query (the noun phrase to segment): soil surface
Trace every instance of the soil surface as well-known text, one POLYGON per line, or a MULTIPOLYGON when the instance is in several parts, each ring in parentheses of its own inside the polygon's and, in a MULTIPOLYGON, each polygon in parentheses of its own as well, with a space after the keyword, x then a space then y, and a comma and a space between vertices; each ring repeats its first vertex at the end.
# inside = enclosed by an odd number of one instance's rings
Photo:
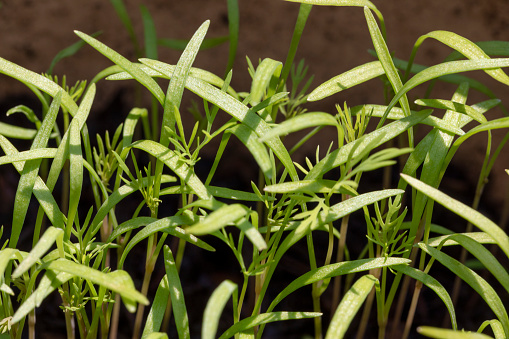
MULTIPOLYGON (((101 0, 46 1, 23 0, 0 0, 0 56, 37 73, 46 72, 54 56, 61 50, 79 40, 73 31, 78 30, 88 34, 102 32, 98 39, 131 60, 137 59, 133 44, 109 1, 101 0)), ((373 1, 384 15, 389 48, 397 58, 407 59, 416 40, 422 35, 435 30, 452 31, 473 41, 509 40, 509 0, 431 0, 425 1, 385 0, 373 1)), ((361 7, 313 7, 300 45, 296 60, 303 58, 315 77, 311 89, 336 75, 374 59, 367 51, 373 47, 361 7)), ((249 91, 250 79, 247 69, 246 55, 254 62, 267 57, 284 62, 299 8, 299 4, 278 0, 240 0, 240 36, 232 83, 236 91, 249 91)), ((139 8, 143 3, 152 14, 159 38, 189 39, 203 21, 210 19, 211 23, 207 37, 219 37, 228 34, 227 1, 194 0, 182 1, 155 0, 149 1, 125 0, 138 41, 143 41, 143 28, 139 8)), ((91 135, 113 129, 122 121, 133 106, 134 89, 131 82, 102 82, 98 86, 98 92, 89 122, 91 135)), ((470 204, 484 156, 487 136, 483 134, 468 141, 453 160, 451 174, 447 174, 441 187, 448 194, 470 204)), ((235 261, 220 266, 202 265, 204 274, 198 274, 195 269, 182 270, 197 313, 190 316, 197 325, 193 332, 199 330, 204 303, 214 288, 225 278, 239 279, 235 261), (235 267, 232 272, 224 266, 235 267)), ((111 65, 110 61, 87 45, 75 55, 59 62, 53 72, 60 77, 66 75, 69 85, 78 80, 91 80, 96 73, 111 65)), ((382 84, 378 79, 319 102, 307 105, 307 109, 335 113, 335 104, 354 106, 363 103, 384 104, 382 84)), ((481 211, 495 221, 499 221, 507 184, 505 168, 509 168, 509 158, 503 153, 495 164, 481 204, 481 211)), ((234 146, 225 159, 229 165, 221 169, 220 184, 248 188, 250 181, 256 178, 252 159, 244 153, 241 145, 234 146)), ((4 113, 13 106, 23 104, 39 110, 36 99, 24 85, 0 74, 0 120, 11 123, 24 124, 24 117, 5 117, 4 113)), ((16 191, 17 174, 7 170, 0 168, 0 207, 1 221, 5 226, 10 223, 13 197, 16 191)), ((416 323, 440 326, 446 308, 429 291, 422 294, 416 323)), ((228 44, 199 52, 194 65, 222 76, 226 67, 228 44)), ((428 65, 439 64, 452 50, 431 38, 423 43, 416 59, 417 63, 428 65)), ((305 248, 294 250, 284 267, 289 267, 288 272, 283 272, 276 283, 282 286, 307 270, 305 248)), ((303 322, 307 328, 292 324, 280 329, 267 327, 267 338, 302 338, 304 334, 312 334, 312 323, 303 322)), ((42 313, 37 320, 46 333, 64 331, 60 309, 53 307, 42 313)), ((465 303, 461 326, 474 331, 479 325, 478 321, 488 319, 483 313, 479 319, 475 310, 484 310, 484 301, 465 303)), ((333 135, 323 133, 293 159, 300 162, 306 156, 314 157, 316 144, 326 149, 333 135)), ((508 100, 507 89, 481 72, 468 74, 484 82, 503 101, 508 100)), ((175 64, 181 52, 159 47, 159 60, 175 64)), ((450 85, 438 85, 432 94, 434 98, 449 99, 456 88, 450 85)), ((189 247, 188 259, 191 267, 204 260, 204 254, 189 247)), ((488 99, 472 90, 468 105, 488 99)), ((409 99, 413 100, 424 93, 424 87, 411 92, 409 99)), ((192 97, 186 94, 183 108, 190 107, 192 97)), ((502 111, 495 109, 488 118, 502 117, 502 111)), ((374 175, 368 182, 377 188, 381 185, 374 175)), ((503 139, 503 133, 494 133, 494 144, 503 139)), ((471 290, 464 288, 461 295, 468 299, 471 290)), ((305 305, 296 299, 286 306, 299 305, 305 305)), ((458 231, 465 223, 453 218, 451 222, 460 223, 458 231)), ((126 328, 133 319, 126 314, 126 328)), ((447 287, 452 287, 452 282, 440 281, 447 287)), ((20 143, 20 147, 28 148, 29 144, 20 143)), ((149 99, 146 95, 143 102, 147 105, 149 99)), ((324 304, 324 313, 331 312, 324 304)), ((158 282, 161 276, 154 276, 154 281, 158 282)), ((226 251, 223 256, 232 258, 226 251)))

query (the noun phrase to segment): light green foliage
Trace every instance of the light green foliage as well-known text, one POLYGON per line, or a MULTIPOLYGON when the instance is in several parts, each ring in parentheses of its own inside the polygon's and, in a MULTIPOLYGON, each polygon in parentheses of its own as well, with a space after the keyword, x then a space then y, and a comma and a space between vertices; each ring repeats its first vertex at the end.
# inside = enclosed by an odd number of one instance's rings
MULTIPOLYGON (((110 0, 114 10, 130 36, 137 61, 131 61, 97 39, 98 34, 76 33, 82 40, 60 51, 52 62, 47 75, 39 75, 0 57, 0 72, 24 83, 40 102, 42 111, 20 104, 5 114, 23 113, 27 127, 0 122, 0 165, 14 166, 19 175, 9 239, 3 239, 0 254, 0 331, 10 338, 36 337, 35 309, 58 291, 69 338, 117 337, 120 311, 136 312, 133 328, 134 338, 167 338, 168 326, 175 326, 178 338, 199 337, 196 328, 200 327, 202 338, 262 338, 266 326, 276 326, 283 321, 313 321, 315 338, 340 338, 355 330, 360 337, 368 326, 369 312, 376 312, 379 338, 388 337, 388 323, 399 324, 403 319, 391 319, 394 307, 407 303, 404 279, 416 281, 403 339, 420 319, 413 318, 422 288, 431 289, 451 321, 451 328, 418 327, 418 333, 433 338, 484 338, 487 328, 498 338, 509 338, 509 320, 505 293, 509 293, 509 275, 503 264, 507 258, 497 258, 486 245, 494 245, 509 258, 509 237, 503 229, 477 211, 483 189, 509 134, 496 146, 492 130, 508 131, 509 117, 494 119, 486 112, 502 105, 487 85, 459 73, 482 70, 499 83, 509 85, 509 78, 502 69, 509 66, 508 54, 508 42, 473 42, 452 32, 433 31, 418 38, 407 61, 394 57, 385 29, 384 17, 372 2, 365 0, 289 0, 301 4, 285 62, 268 58, 255 61, 247 60, 251 83, 248 92, 239 92, 232 86, 233 68, 240 37, 240 10, 238 0, 226 0, 229 34, 208 38, 209 20, 205 21, 190 38, 162 38, 148 7, 140 6, 144 42, 139 42, 134 19, 122 0, 110 0), (374 60, 344 71, 311 89, 313 65, 294 61, 307 20, 314 6, 347 6, 365 12, 365 28, 374 45, 374 60), (198 251, 229 252, 237 262, 236 276, 217 283, 207 300, 200 326, 189 323, 197 310, 181 266, 190 264, 197 272, 209 262, 195 263, 186 258, 186 245, 198 251), (467 206, 438 189, 453 157, 466 140, 480 133, 489 136, 472 206, 467 206), (122 81, 136 84, 137 98, 150 95, 151 107, 139 100, 117 128, 89 137, 88 124, 99 81, 122 81), (497 319, 486 319, 474 334, 474 324, 457 323, 463 305, 431 269, 438 262, 471 287, 491 309, 497 319), (50 74, 60 59, 69 57, 88 44, 115 64, 96 74, 88 84, 82 80, 72 86, 50 74), (213 181, 224 166, 235 166, 225 160, 234 135, 259 170, 249 188, 216 186, 213 181), (349 107, 343 96, 348 90, 377 78, 381 79, 388 102, 349 107), (230 45, 224 78, 192 65, 200 51, 228 41, 230 45), (419 48, 429 37, 454 50, 444 62, 428 66, 413 63, 419 48), (471 223, 457 234, 434 218, 435 201, 471 223), (441 250, 454 247, 474 256, 481 273, 441 250), (308 112, 307 101, 338 100, 335 112, 308 112), (436 80, 455 85, 453 97, 429 97, 436 80), (166 46, 183 52, 175 65, 158 60, 158 48, 166 46), (278 310, 286 299, 302 300, 309 297, 314 309, 278 310), (299 274, 277 292, 273 279, 293 273, 292 263, 298 261, 299 274), (327 149, 312 144, 314 135, 331 131, 327 149), (161 251, 164 265, 155 297, 149 287, 159 269, 161 251), (295 155, 304 145, 313 147, 315 154, 297 163, 295 155), (409 99, 416 87, 427 82, 431 87, 423 97, 409 99), (470 88, 489 98, 477 103, 468 102, 470 88), (18 150, 10 139, 24 139, 31 143, 30 149, 18 150), (141 282, 131 276, 133 263, 142 266, 143 278, 141 282), (324 298, 331 296, 332 318, 321 309, 324 298), (389 180, 397 164, 403 173, 397 185, 389 180), (307 260, 284 261, 304 248, 307 260), (189 111, 183 107, 188 93, 198 100, 189 111), (210 167, 201 166, 207 150, 215 154, 210 167), (367 175, 381 176, 379 188, 364 180, 367 175), (19 250, 25 247, 26 238, 32 240, 29 252, 19 250), (186 127, 189 112, 195 121, 186 127), (145 320, 144 306, 152 304, 145 320), (30 216, 32 204, 36 209, 36 217, 30 216), (147 250, 141 261, 138 249, 147 250), (286 135, 298 135, 296 143, 286 135)), ((468 171, 477 171, 476 164, 467 163, 468 171)))

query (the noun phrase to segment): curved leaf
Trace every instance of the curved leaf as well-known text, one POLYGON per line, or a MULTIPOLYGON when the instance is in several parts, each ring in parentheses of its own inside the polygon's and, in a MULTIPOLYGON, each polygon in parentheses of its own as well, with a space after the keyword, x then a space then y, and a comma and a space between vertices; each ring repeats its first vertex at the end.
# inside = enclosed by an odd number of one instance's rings
POLYGON ((361 272, 383 267, 387 267, 395 265, 407 264, 411 262, 409 259, 401 258, 375 258, 371 259, 363 259, 327 265, 310 271, 302 275, 293 281, 281 292, 276 296, 266 311, 268 312, 272 311, 278 303, 296 290, 310 284, 333 277, 346 274, 361 272))
POLYGON ((505 254, 509 257, 509 236, 498 226, 479 212, 460 202, 454 199, 434 188, 416 179, 404 174, 400 174, 406 182, 416 189, 455 213, 461 217, 467 220, 492 237, 505 254))
POLYGON ((358 279, 346 293, 343 297, 335 312, 327 331, 325 339, 338 339, 343 338, 350 325, 351 322, 355 316, 378 279, 371 275, 365 275, 358 279))
POLYGON ((350 70, 332 78, 320 85, 311 92, 307 98, 307 101, 317 101, 323 99, 339 92, 350 88, 384 74, 385 72, 380 61, 374 61, 356 67, 350 70))
POLYGON ((284 121, 280 123, 273 128, 268 132, 263 135, 260 139, 261 141, 265 141, 272 138, 277 137, 301 130, 307 128, 318 126, 338 126, 338 122, 335 117, 328 113, 318 112, 303 113, 305 114, 298 115, 290 119, 284 121))
POLYGON ((474 289, 485 301, 500 321, 507 337, 509 334, 509 318, 506 310, 500 298, 494 289, 481 277, 476 273, 458 261, 434 248, 420 242, 418 246, 424 251, 440 262, 474 289))
POLYGON ((205 309, 203 318, 201 336, 202 339, 214 339, 216 334, 220 316, 228 300, 234 292, 236 293, 237 289, 237 285, 229 280, 225 280, 215 289, 208 301, 205 309))
POLYGON ((457 323, 456 316, 453 303, 451 298, 446 289, 435 279, 431 276, 422 271, 412 267, 404 265, 399 265, 391 267, 394 270, 400 272, 408 276, 421 282, 436 293, 444 303, 447 308, 449 312, 450 317, 453 329, 457 330, 457 323))

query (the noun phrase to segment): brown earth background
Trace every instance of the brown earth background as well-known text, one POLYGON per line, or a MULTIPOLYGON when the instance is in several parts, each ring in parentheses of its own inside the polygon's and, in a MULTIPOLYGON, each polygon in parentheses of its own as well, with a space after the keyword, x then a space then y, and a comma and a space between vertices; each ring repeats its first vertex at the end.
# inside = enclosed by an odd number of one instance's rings
MULTIPOLYGON (((102 31, 98 39, 128 58, 134 60, 134 49, 127 33, 108 0, 48 0, 44 1, 22 0, 0 1, 0 57, 16 63, 35 72, 45 72, 57 52, 79 40, 72 30, 79 30, 89 34, 102 31)), ((416 38, 433 30, 452 31, 473 41, 498 40, 509 40, 509 0, 435 0, 421 1, 399 0, 373 1, 384 15, 387 31, 389 49, 399 58, 407 60, 416 38)), ((365 20, 362 8, 326 7, 314 6, 301 41, 296 60, 305 59, 310 74, 315 76, 311 89, 334 76, 366 62, 374 60, 367 50, 373 48, 365 20)), ((277 0, 239 0, 240 14, 240 37, 233 76, 232 85, 237 91, 249 91, 250 79, 247 70, 246 56, 255 61, 266 57, 284 62, 299 8, 298 4, 277 0)), ((142 23, 139 7, 143 3, 152 14, 159 38, 189 39, 203 21, 210 19, 211 23, 207 37, 218 37, 228 34, 228 25, 226 1, 214 0, 167 0, 137 1, 125 0, 139 40, 143 41, 142 23)), ((486 135, 481 135, 468 141, 456 156, 452 165, 454 172, 445 179, 440 189, 470 204, 485 150, 486 135)), ((103 134, 105 129, 112 129, 125 118, 133 104, 133 86, 128 82, 109 83, 101 80, 90 119, 93 131, 103 134)), ((78 80, 91 80, 96 73, 111 65, 110 61, 90 47, 85 46, 77 54, 58 63, 53 73, 59 76, 66 75, 70 84, 78 80)), ((306 107, 311 110, 335 113, 335 104, 346 102, 350 106, 367 103, 384 104, 382 84, 378 79, 306 107)), ((496 164, 485 192, 481 210, 494 220, 499 219, 508 179, 503 169, 509 168, 509 159, 504 150, 496 164)), ((3 116, 7 109, 19 104, 33 103, 34 109, 39 108, 30 91, 20 83, 0 74, 0 120, 8 122, 19 121, 23 119, 3 116)), ((222 76, 228 58, 228 44, 199 52, 194 65, 222 76)), ((428 38, 424 43, 415 59, 418 64, 431 65, 441 62, 451 51, 448 47, 428 38)), ((236 165, 224 168, 225 176, 237 175, 240 181, 248 183, 255 176, 243 163, 252 163, 241 151, 240 146, 224 160, 236 165)), ((7 215, 12 209, 12 196, 16 189, 16 176, 2 171, 0 178, 2 193, 0 212, 7 215)), ((468 74, 487 84, 501 100, 508 101, 508 89, 480 72, 468 74)), ((159 59, 170 64, 176 63, 181 52, 159 47, 159 59)), ((449 99, 456 88, 450 85, 439 85, 431 95, 436 98, 449 99)), ((300 162, 304 156, 313 156, 315 146, 309 146, 294 158, 300 162)), ((315 141, 326 148, 332 135, 323 132, 315 141)), ((469 105, 487 99, 481 94, 471 91, 469 105)), ((424 91, 420 88, 410 93, 410 100, 417 98, 424 91)), ((501 110, 495 109, 488 118, 502 117, 501 110)), ((494 133, 496 142, 501 140, 503 133, 494 133)), ((182 107, 190 107, 188 95, 182 107)))

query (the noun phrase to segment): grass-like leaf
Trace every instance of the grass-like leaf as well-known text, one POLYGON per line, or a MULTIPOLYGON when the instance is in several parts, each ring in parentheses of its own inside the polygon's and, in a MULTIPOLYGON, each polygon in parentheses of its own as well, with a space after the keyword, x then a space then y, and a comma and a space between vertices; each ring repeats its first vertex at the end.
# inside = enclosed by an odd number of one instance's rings
POLYGON ((427 337, 439 339, 445 338, 452 339, 492 339, 492 337, 485 335, 481 333, 460 331, 431 327, 425 326, 421 326, 416 329, 418 333, 427 337))
POLYGON ((124 262, 131 249, 137 244, 151 235, 157 232, 164 232, 185 240, 190 243, 209 251, 214 251, 214 248, 191 234, 187 233, 183 229, 178 227, 189 222, 188 218, 181 216, 173 216, 157 220, 149 224, 136 234, 129 242, 122 253, 119 263, 119 267, 123 267, 124 262))
MULTIPOLYGON (((445 131, 458 135, 463 135, 466 133, 464 131, 452 124, 447 122, 442 119, 435 116, 429 116, 422 120, 420 124, 425 124, 439 129, 445 131)), ((352 115, 356 115, 364 110, 374 117, 382 117, 385 112, 387 107, 383 105, 373 105, 363 105, 352 107, 350 111, 352 115)), ((404 113, 402 109, 398 107, 393 107, 387 115, 387 119, 396 120, 404 118, 404 113)))
POLYGON ((224 205, 218 209, 214 211, 208 215, 201 221, 187 228, 186 231, 189 233, 199 235, 209 234, 224 227, 233 223, 246 215, 249 211, 246 207, 240 204, 232 204, 230 205, 224 205))
MULTIPOLYGON (((262 136, 270 130, 269 125, 255 112, 251 110, 245 105, 230 95, 213 86, 194 77, 187 77, 186 87, 190 90, 204 99, 214 104, 223 110, 255 131, 260 138, 262 136)), ((265 142, 273 150, 275 155, 279 158, 289 173, 292 180, 298 180, 297 172, 288 152, 282 143, 278 138, 274 138, 265 142)), ((143 60, 143 62, 148 64, 167 76, 172 76, 168 69, 159 63, 153 63, 148 60, 143 60)))
POLYGON ((74 222, 74 218, 77 213, 79 203, 83 184, 83 161, 81 143, 81 139, 79 122, 77 120, 73 120, 70 126, 69 149, 69 163, 70 185, 69 203, 67 221, 66 238, 71 237, 71 228, 74 222))
POLYGON ((269 58, 265 58, 259 65, 257 68, 253 78, 250 94, 250 102, 252 106, 255 106, 261 101, 269 86, 273 77, 279 77, 282 69, 282 63, 278 61, 269 58))
POLYGON ((370 259, 365 259, 350 261, 327 265, 321 267, 310 271, 302 275, 293 281, 281 292, 276 296, 266 311, 268 312, 272 311, 275 307, 279 303, 290 294, 303 287, 322 280, 341 275, 366 271, 373 269, 384 267, 389 267, 395 265, 406 264, 410 263, 410 259, 398 258, 374 258, 370 259))
POLYGON ((485 280, 476 273, 458 261, 434 248, 422 243, 418 243, 419 247, 441 263, 473 288, 485 301, 500 321, 507 337, 509 334, 509 318, 506 310, 500 298, 496 292, 486 280, 485 280))
POLYGON ((189 323, 187 311, 184 298, 184 295, 180 281, 179 274, 171 250, 166 244, 163 249, 164 253, 165 269, 168 280, 169 288, 173 311, 179 339, 189 339, 190 337, 189 323))
MULTIPOLYGON (((464 236, 468 237, 472 239, 476 242, 480 244, 496 244, 493 238, 484 232, 470 232, 468 233, 458 233, 464 236)), ((436 247, 440 245, 442 246, 446 246, 459 245, 459 243, 452 238, 451 239, 449 234, 445 235, 428 239, 427 243, 429 246, 436 247)))
MULTIPOLYGON (((399 92, 403 85, 396 68, 393 62, 392 57, 378 26, 370 10, 368 7, 364 7, 364 12, 370 33, 378 58, 380 61, 387 77, 395 93, 399 92)), ((399 100, 406 117, 411 115, 408 99, 405 94, 400 96, 399 100)), ((384 115, 380 121, 379 126, 383 124, 386 116, 384 115)))
POLYGON ((73 116, 75 115, 78 108, 77 104, 65 90, 57 84, 46 77, 42 75, 28 70, 7 60, 0 58, 0 73, 3 73, 20 81, 32 85, 53 97, 55 97, 61 90, 61 100, 62 104, 69 112, 73 116))
POLYGON ((205 309, 203 319, 202 326, 201 339, 214 339, 216 334, 220 316, 228 300, 237 290, 237 285, 229 280, 225 280, 215 289, 208 301, 205 309))
POLYGON ((233 325, 224 332, 218 339, 225 339, 233 337, 234 335, 263 324, 274 322, 290 320, 305 319, 311 318, 318 317, 322 315, 322 313, 312 312, 272 312, 268 313, 265 313, 243 319, 233 325))
MULTIPOLYGON (((415 53, 417 48, 421 45, 424 40, 428 38, 433 38, 454 49, 462 54, 469 59, 489 59, 489 56, 478 46, 469 40, 455 33, 447 31, 434 31, 420 37, 415 44, 413 54, 415 53)), ((495 79, 509 86, 509 77, 500 69, 492 69, 490 70, 485 70, 485 72, 495 79)))
POLYGON ((38 242, 32 249, 29 253, 27 257, 23 260, 15 270, 11 276, 15 279, 19 277, 24 273, 28 271, 52 246, 60 237, 61 242, 63 238, 63 230, 50 226, 45 232, 38 242))
POLYGON ((37 132, 37 130, 20 127, 13 125, 7 124, 3 122, 0 122, 0 134, 1 134, 6 137, 11 138, 30 140, 34 138, 37 132))
POLYGON ((159 85, 136 64, 131 62, 121 55, 96 39, 86 34, 79 31, 74 31, 78 36, 114 63, 133 76, 137 81, 148 89, 157 99, 161 105, 163 105, 165 96, 159 85))
POLYGON ((332 115, 328 113, 318 112, 308 112, 310 113, 305 113, 284 121, 277 125, 268 132, 264 134, 262 138, 260 138, 261 141, 265 141, 275 137, 281 136, 307 128, 319 126, 338 126, 338 121, 332 115))
POLYGON ((167 91, 164 103, 164 109, 161 132, 160 143, 166 147, 169 143, 169 134, 165 127, 167 127, 171 130, 174 130, 177 119, 175 115, 180 114, 178 111, 184 90, 184 86, 192 65, 197 55, 200 46, 204 38, 210 24, 210 21, 207 20, 200 26, 191 39, 189 43, 179 59, 171 78, 167 91))
POLYGON ((445 109, 460 113, 466 114, 467 115, 480 123, 486 122, 487 120, 483 115, 473 108, 467 105, 448 100, 436 99, 419 99, 414 102, 418 105, 426 106, 439 109, 445 109))
POLYGON ((188 185, 195 193, 200 198, 206 200, 213 198, 203 183, 194 172, 193 169, 183 162, 179 160, 179 157, 171 150, 161 144, 151 140, 141 140, 132 144, 131 146, 142 150, 150 154, 166 165, 188 185))
POLYGON ((477 70, 484 70, 505 67, 509 67, 509 59, 505 58, 498 59, 489 59, 456 61, 446 62, 426 68, 407 81, 391 101, 388 106, 386 112, 388 112, 392 109, 402 96, 415 87, 427 81, 447 75, 452 74, 477 70))
POLYGON ((150 309, 141 338, 144 339, 148 338, 151 335, 158 332, 160 330, 163 320, 170 294, 169 288, 169 284, 167 274, 161 280, 150 309))
POLYGON ((377 279, 371 275, 365 275, 358 279, 346 293, 343 297, 338 307, 335 312, 327 331, 325 339, 338 339, 343 338, 350 325, 351 322, 357 313, 366 298, 371 291, 377 279))
MULTIPOLYGON (((18 184, 13 211, 13 217, 10 241, 8 246, 15 248, 21 233, 27 212, 31 196, 33 192, 34 186, 38 176, 39 167, 41 163, 41 159, 33 159, 25 162, 18 184)), ((60 107, 63 92, 59 92, 54 98, 38 132, 31 146, 31 150, 46 147, 50 135, 55 123, 60 107)))
POLYGON ((309 95, 307 99, 309 101, 317 101, 323 99, 339 92, 350 88, 382 75, 385 73, 384 69, 379 61, 374 61, 356 67, 350 70, 332 78, 315 88, 309 95))
POLYGON ((431 114, 431 110, 423 110, 412 114, 411 116, 403 118, 376 130, 355 141, 344 146, 332 152, 324 158, 310 170, 305 179, 310 180, 320 177, 332 169, 341 165, 347 161, 350 157, 354 157, 356 156, 375 140, 378 140, 373 147, 377 147, 407 130, 409 128, 419 123, 431 114), (354 150, 352 155, 352 150, 354 150))
POLYGON ((401 174, 404 180, 408 182, 411 186, 460 216, 467 220, 492 237, 505 254, 509 257, 509 237, 502 229, 482 214, 468 206, 456 200, 434 188, 416 179, 404 174, 401 174))
POLYGON ((448 309, 453 329, 457 329, 457 325, 456 314, 454 309, 454 305, 450 296, 445 288, 435 279, 431 276, 422 271, 412 267, 405 265, 399 265, 391 267, 396 271, 400 272, 408 276, 421 282, 436 293, 444 303, 447 308, 448 309))
POLYGON ((12 322, 16 323, 20 321, 26 317, 31 311, 40 306, 43 300, 52 292, 60 286, 72 278, 73 276, 72 274, 64 272, 60 272, 56 273, 48 270, 41 280, 37 288, 20 306, 13 315, 12 322))
MULTIPOLYGON (((449 241, 450 240, 460 245, 464 248, 479 260, 484 267, 489 270, 505 289, 509 294, 509 274, 507 271, 500 263, 491 252, 475 239, 464 234, 454 234, 447 237, 449 241)), ((493 239, 490 240, 493 242, 493 239)))
MULTIPOLYGON (((116 272, 105 273, 84 265, 79 264, 66 259, 60 259, 50 262, 46 267, 47 270, 51 270, 59 272, 65 272, 77 277, 83 278, 119 294, 123 297, 130 299, 142 304, 146 305, 150 304, 147 298, 139 292, 134 289, 134 284, 131 279, 129 284, 126 283, 125 279, 119 279, 118 274, 112 274, 116 272)), ((133 310, 131 307, 130 311, 135 311, 133 310)))

